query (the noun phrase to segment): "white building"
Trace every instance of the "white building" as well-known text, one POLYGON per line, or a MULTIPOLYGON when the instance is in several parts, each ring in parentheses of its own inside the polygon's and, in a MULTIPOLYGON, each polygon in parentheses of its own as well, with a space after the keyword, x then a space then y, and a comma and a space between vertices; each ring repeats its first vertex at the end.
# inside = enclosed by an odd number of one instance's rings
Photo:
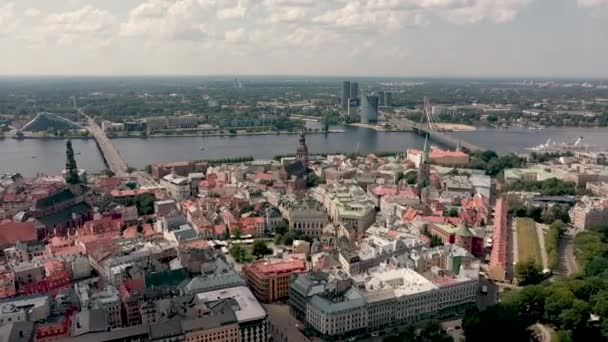
POLYGON ((18 299, 0 304, 0 325, 12 322, 25 321, 29 321, 34 322, 44 320, 50 316, 51 310, 50 300, 49 296, 39 296, 41 297, 36 297, 24 299, 18 299))
POLYGON ((163 177, 160 182, 162 187, 163 185, 172 198, 179 200, 187 199, 192 196, 191 181, 186 177, 180 176, 175 174, 174 172, 163 177))

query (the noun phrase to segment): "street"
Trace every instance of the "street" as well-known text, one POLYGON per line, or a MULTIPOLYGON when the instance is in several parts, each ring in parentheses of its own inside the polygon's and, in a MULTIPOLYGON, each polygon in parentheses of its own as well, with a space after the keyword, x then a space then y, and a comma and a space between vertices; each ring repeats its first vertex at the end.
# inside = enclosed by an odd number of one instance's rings
POLYGON ((312 341, 299 330, 301 323, 298 321, 290 314, 288 305, 275 303, 276 304, 263 304, 264 307, 268 313, 270 335, 273 337, 273 341, 290 342, 299 342, 312 341))

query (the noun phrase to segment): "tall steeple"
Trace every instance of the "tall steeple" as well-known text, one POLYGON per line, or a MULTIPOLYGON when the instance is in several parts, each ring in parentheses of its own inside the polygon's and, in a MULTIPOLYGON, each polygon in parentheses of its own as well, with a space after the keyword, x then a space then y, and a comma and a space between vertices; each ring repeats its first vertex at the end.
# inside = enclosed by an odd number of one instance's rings
POLYGON ((68 139, 66 141, 66 176, 65 174, 66 183, 71 184, 79 184, 80 182, 77 165, 74 157, 74 153, 71 141, 72 140, 68 139))
POLYGON ((426 133, 424 146, 423 150, 423 154, 422 163, 427 163, 427 165, 430 161, 429 154, 428 135, 426 133))
POLYGON ((306 144, 306 140, 304 131, 302 131, 300 135, 299 144, 296 154, 296 159, 299 160, 303 161, 306 166, 308 166, 309 158, 309 153, 308 148, 306 144))
POLYGON ((422 159, 419 166, 418 172, 417 187, 420 192, 423 188, 427 187, 430 183, 430 163, 428 137, 427 133, 425 140, 422 159))

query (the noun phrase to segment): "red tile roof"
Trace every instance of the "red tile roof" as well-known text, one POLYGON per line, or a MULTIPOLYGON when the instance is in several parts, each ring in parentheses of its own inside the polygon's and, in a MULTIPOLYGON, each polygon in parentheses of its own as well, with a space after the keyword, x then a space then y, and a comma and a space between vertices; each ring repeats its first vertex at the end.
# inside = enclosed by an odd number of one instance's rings
POLYGON ((34 241, 38 240, 37 232, 35 226, 34 222, 14 222, 10 221, 5 223, 0 224, 0 246, 11 245, 18 241, 25 242, 30 241, 34 241))
POLYGON ((260 172, 255 174, 255 180, 259 181, 264 180, 266 180, 271 181, 273 177, 274 176, 270 173, 266 173, 260 172))
POLYGON ((299 273, 307 271, 307 265, 305 260, 301 259, 294 258, 286 261, 270 261, 262 260, 251 264, 245 267, 249 268, 252 271, 261 275, 273 275, 289 273, 299 273))

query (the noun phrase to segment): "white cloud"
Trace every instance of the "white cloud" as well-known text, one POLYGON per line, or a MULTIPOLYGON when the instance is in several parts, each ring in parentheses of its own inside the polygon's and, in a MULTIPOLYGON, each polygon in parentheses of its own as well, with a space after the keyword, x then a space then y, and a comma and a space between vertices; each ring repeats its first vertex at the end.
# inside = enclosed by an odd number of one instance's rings
POLYGON ((110 12, 90 6, 86 6, 78 10, 69 12, 50 14, 46 20, 47 29, 52 32, 59 34, 86 34, 109 32, 116 23, 116 19, 110 12))
POLYGON ((220 19, 237 19, 245 17, 245 15, 247 11, 246 5, 241 1, 239 1, 239 2, 236 6, 232 7, 228 7, 219 9, 217 13, 217 18, 220 19))
POLYGON ((120 26, 120 36, 137 36, 142 35, 152 39, 162 38, 172 40, 188 40, 197 41, 206 40, 210 34, 207 28, 207 22, 217 3, 213 0, 179 0, 175 1, 165 0, 148 0, 131 10, 127 21, 120 26))
POLYGON ((604 7, 608 7, 608 0, 577 0, 577 3, 580 8, 591 9, 601 8, 604 7))
POLYGON ((242 43, 248 40, 247 34, 243 28, 239 28, 239 29, 228 31, 225 32, 225 40, 230 43, 242 43))
POLYGON ((27 17, 38 17, 41 13, 41 11, 39 9, 35 8, 28 8, 24 11, 24 15, 27 17))
POLYGON ((521 10, 535 0, 502 0, 498 1, 494 0, 474 0, 463 6, 456 6, 449 9, 443 15, 447 15, 448 19, 457 23, 475 23, 483 21, 488 21, 500 24, 512 21, 521 10))
POLYGON ((10 2, 4 5, 0 5, 0 35, 12 32, 16 29, 17 21, 14 9, 14 3, 10 2))

